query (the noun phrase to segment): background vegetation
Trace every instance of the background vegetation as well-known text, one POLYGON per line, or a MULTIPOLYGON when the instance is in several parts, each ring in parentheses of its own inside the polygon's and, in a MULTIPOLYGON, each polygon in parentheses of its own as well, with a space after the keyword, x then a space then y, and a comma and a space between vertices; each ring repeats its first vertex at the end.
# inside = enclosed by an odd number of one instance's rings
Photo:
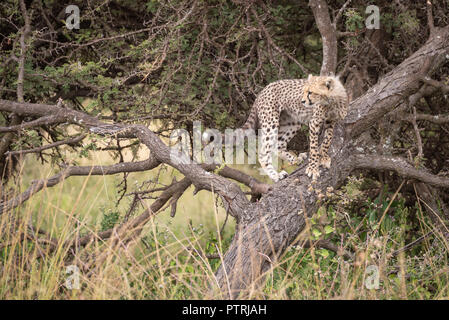
MULTIPOLYGON (((55 105, 89 114, 104 122, 146 125, 168 144, 171 130, 178 128, 192 129, 193 121, 201 120, 204 126, 222 130, 243 124, 256 95, 267 83, 284 78, 304 78, 310 73, 319 74, 323 60, 321 35, 308 1, 199 1, 168 0, 160 1, 32 1, 5 0, 0 5, 0 98, 11 101, 55 105), (81 14, 80 29, 68 30, 65 25, 67 4, 78 4, 81 14)), ((176 182, 182 181, 184 174, 164 163, 153 170, 99 176, 95 175, 71 176, 53 187, 44 188, 28 200, 12 207, 5 205, 28 190, 37 181, 45 181, 70 166, 108 165, 140 161, 151 154, 138 140, 93 134, 81 126, 18 114, 0 109, 0 156, 2 212, 0 216, 0 299, 199 299, 224 297, 215 275, 233 238, 236 225, 220 195, 193 186, 165 203, 147 219, 146 225, 127 241, 102 238, 102 232, 115 231, 153 205, 176 182), (65 286, 69 264, 80 268, 80 289, 70 290, 65 286), (89 235, 86 244, 79 240, 89 235)), ((261 277, 262 285, 248 288, 248 298, 269 299, 447 299, 449 295, 449 217, 447 188, 437 189, 426 184, 400 179, 396 172, 358 169, 354 171, 339 189, 328 195, 306 222, 307 227, 261 277), (368 289, 365 285, 370 274, 365 271, 370 264, 379 267, 380 283, 379 289, 368 289)), ((338 30, 338 73, 354 101, 423 45, 429 37, 430 28, 448 26, 449 0, 434 0, 430 9, 433 25, 429 27, 429 9, 424 1, 377 1, 381 15, 380 30, 366 30, 366 1, 327 0, 330 15, 338 30)), ((449 64, 445 61, 419 89, 422 94, 414 105, 400 106, 362 134, 362 138, 373 151, 388 155, 405 155, 410 163, 440 177, 447 177, 449 152, 448 125, 449 64)), ((290 148, 301 152, 307 149, 307 129, 290 142, 290 148)), ((270 181, 259 174, 258 166, 231 167, 262 182, 270 181)), ((240 181, 239 185, 250 195, 252 189, 240 181)))

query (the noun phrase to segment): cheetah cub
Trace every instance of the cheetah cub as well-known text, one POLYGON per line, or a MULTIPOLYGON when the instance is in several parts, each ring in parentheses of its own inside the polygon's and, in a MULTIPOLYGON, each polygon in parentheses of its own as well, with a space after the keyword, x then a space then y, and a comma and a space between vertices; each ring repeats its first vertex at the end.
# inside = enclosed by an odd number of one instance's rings
POLYGON ((346 91, 338 77, 330 76, 315 76, 309 75, 308 79, 299 79, 281 80, 271 83, 262 90, 257 97, 246 122, 242 129, 254 128, 258 125, 262 130, 261 146, 259 160, 266 174, 275 182, 289 175, 284 171, 278 172, 273 168, 272 159, 273 150, 277 141, 278 156, 292 164, 299 164, 307 157, 307 153, 302 153, 297 156, 287 150, 287 144, 294 136, 303 124, 309 125, 310 138, 309 163, 305 173, 315 181, 320 174, 319 166, 330 168, 331 161, 328 152, 333 136, 333 130, 336 122, 345 118, 348 108, 348 99, 346 91), (325 131, 323 140, 320 146, 318 141, 320 133, 323 126, 325 131))

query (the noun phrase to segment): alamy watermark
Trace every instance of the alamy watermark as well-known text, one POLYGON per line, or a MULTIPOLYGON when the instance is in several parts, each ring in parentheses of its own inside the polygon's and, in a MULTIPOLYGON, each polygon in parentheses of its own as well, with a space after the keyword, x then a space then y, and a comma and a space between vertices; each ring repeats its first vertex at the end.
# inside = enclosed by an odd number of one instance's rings
POLYGON ((370 5, 366 7, 365 14, 369 14, 365 21, 365 25, 367 29, 380 29, 380 10, 378 6, 374 5, 370 5))
POLYGON ((365 273, 366 276, 365 281, 365 287, 368 289, 375 289, 375 290, 379 289, 379 270, 378 266, 374 265, 370 265, 366 268, 365 273))
MULTIPOLYGON (((368 5, 365 10, 365 14, 369 15, 365 20, 365 25, 367 29, 380 29, 380 10, 378 6, 374 5, 368 5)), ((80 8, 76 5, 68 5, 65 10, 65 13, 70 15, 66 19, 66 26, 69 30, 76 29, 80 29, 80 8)))
POLYGON ((74 29, 80 29, 80 10, 78 6, 76 5, 70 5, 66 7, 65 12, 66 14, 70 14, 66 19, 66 25, 67 29, 71 30, 74 29))
POLYGON ((79 268, 75 265, 68 265, 66 269, 66 273, 70 275, 66 278, 65 285, 69 290, 78 289, 80 289, 80 273, 79 268))
POLYGON ((215 129, 206 129, 202 132, 202 126, 200 121, 194 121, 193 125, 192 140, 188 131, 184 129, 177 129, 172 131, 170 138, 172 144, 170 156, 173 163, 184 164, 201 163, 222 165, 223 164, 256 164, 257 156, 265 152, 264 148, 266 144, 261 141, 268 141, 270 136, 277 137, 269 141, 273 162, 273 166, 277 168, 278 160, 278 138, 277 129, 267 132, 259 128, 257 136, 255 130, 251 129, 246 130, 238 129, 226 129, 224 135, 219 131, 215 129))

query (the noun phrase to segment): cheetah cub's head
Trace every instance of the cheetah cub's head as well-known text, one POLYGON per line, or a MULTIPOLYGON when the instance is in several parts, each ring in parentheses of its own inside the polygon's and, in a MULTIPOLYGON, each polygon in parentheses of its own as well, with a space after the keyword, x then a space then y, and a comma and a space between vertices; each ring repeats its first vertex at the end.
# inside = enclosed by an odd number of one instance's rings
POLYGON ((345 89, 338 77, 332 76, 317 76, 309 75, 309 76, 303 87, 303 95, 301 101, 304 105, 308 107, 312 106, 316 104, 323 105, 330 105, 335 103, 347 101, 347 94, 345 89))

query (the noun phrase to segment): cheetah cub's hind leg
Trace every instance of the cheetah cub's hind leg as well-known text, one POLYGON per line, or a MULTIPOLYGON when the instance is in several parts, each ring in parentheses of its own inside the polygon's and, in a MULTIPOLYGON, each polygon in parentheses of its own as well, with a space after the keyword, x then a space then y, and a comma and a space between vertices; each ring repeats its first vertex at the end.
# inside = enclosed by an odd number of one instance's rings
POLYGON ((293 165, 298 164, 304 160, 303 156, 300 158, 291 152, 287 151, 287 146, 288 142, 292 139, 300 128, 300 124, 293 118, 287 114, 281 113, 279 130, 278 135, 278 156, 283 160, 288 162, 293 165))
POLYGON ((278 173, 273 166, 273 153, 279 150, 276 146, 278 139, 279 117, 279 112, 272 112, 262 117, 261 125, 262 129, 262 136, 260 141, 262 145, 261 149, 261 153, 259 157, 259 161, 265 173, 275 182, 277 182, 287 177, 288 175, 287 171, 282 171, 278 173))

